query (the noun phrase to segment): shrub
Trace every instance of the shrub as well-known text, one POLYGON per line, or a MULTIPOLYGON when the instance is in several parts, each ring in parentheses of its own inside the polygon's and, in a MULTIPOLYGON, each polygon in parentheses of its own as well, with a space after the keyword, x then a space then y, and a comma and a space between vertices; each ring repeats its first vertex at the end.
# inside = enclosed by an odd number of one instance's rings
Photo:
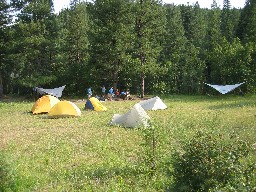
POLYGON ((212 131, 198 131, 192 138, 187 141, 184 141, 180 150, 176 149, 173 155, 172 168, 170 170, 174 180, 174 191, 217 191, 222 189, 226 191, 238 190, 242 186, 246 187, 241 191, 249 191, 253 190, 253 177, 249 177, 255 175, 255 163, 247 161, 253 158, 252 151, 252 147, 245 141, 240 140, 239 137, 229 136, 225 136, 212 131))

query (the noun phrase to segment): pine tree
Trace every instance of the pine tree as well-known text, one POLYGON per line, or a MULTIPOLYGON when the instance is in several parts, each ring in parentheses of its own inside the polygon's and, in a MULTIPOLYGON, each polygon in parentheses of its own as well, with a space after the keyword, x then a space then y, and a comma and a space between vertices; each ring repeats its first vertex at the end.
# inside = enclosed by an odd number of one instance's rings
POLYGON ((237 34, 240 39, 244 42, 255 42, 256 40, 256 0, 247 0, 245 4, 245 6, 242 10, 240 20, 238 29, 237 34))
POLYGON ((230 43, 233 40, 234 36, 234 26, 232 20, 234 19, 231 10, 231 5, 230 0, 224 0, 223 2, 223 6, 221 18, 221 28, 222 34, 230 43))
POLYGON ((159 56, 161 49, 161 44, 164 32, 164 25, 165 27, 164 18, 164 11, 161 4, 161 1, 153 0, 136 0, 135 5, 134 14, 136 18, 135 23, 135 32, 134 53, 133 55, 135 60, 134 70, 140 78, 140 95, 143 99, 145 90, 145 79, 148 74, 153 74, 159 69, 159 65, 157 64, 157 60, 159 56))
POLYGON ((13 46, 12 54, 10 55, 11 59, 11 63, 17 63, 13 69, 14 77, 19 77, 12 80, 20 87, 24 87, 31 88, 40 84, 46 84, 52 82, 55 78, 52 73, 54 69, 55 55, 54 51, 55 47, 54 39, 56 38, 55 19, 53 12, 53 4, 51 0, 46 1, 40 0, 35 1, 28 1, 21 10, 21 12, 18 16, 17 23, 13 27, 13 33, 14 31, 12 42, 15 46, 13 46))
MULTIPOLYGON (((211 59, 211 54, 216 47, 218 47, 219 43, 222 41, 222 37, 220 27, 220 20, 221 12, 216 2, 216 0, 213 0, 212 7, 211 5, 211 10, 209 11, 209 15, 207 19, 208 20, 207 35, 206 33, 205 43, 206 41, 204 56, 205 54, 206 68, 206 82, 209 82, 214 83, 212 82, 220 80, 219 79, 219 75, 221 74, 216 74, 216 76, 213 75, 213 69, 216 68, 214 65, 218 65, 218 62, 213 62, 212 57, 211 59)), ((214 82, 216 83, 220 83, 221 82, 214 82)))
POLYGON ((163 77, 169 81, 170 79, 170 84, 171 86, 169 88, 170 92, 179 93, 181 85, 181 61, 184 56, 183 56, 186 49, 185 45, 186 47, 187 40, 185 36, 185 32, 182 21, 180 6, 168 5, 166 5, 166 18, 167 16, 166 23, 166 33, 163 45, 162 59, 165 67, 167 68, 167 74, 163 77))
POLYGON ((87 66, 88 62, 89 54, 89 42, 88 38, 89 26, 89 19, 87 11, 87 4, 84 2, 80 2, 76 0, 72 0, 70 4, 70 9, 65 10, 60 13, 59 18, 59 22, 61 29, 59 33, 60 37, 59 39, 60 53, 59 63, 58 64, 59 68, 63 70, 61 74, 60 72, 57 78, 62 79, 62 84, 71 84, 70 91, 75 91, 81 94, 85 88, 85 83, 88 78, 89 71, 87 66))
POLYGON ((125 71, 128 65, 129 61, 129 56, 128 51, 130 48, 132 40, 132 27, 133 17, 131 13, 131 4, 129 0, 96 0, 93 6, 91 11, 93 19, 93 27, 92 33, 90 37, 91 47, 91 61, 89 62, 93 64, 92 68, 94 69, 95 77, 99 83, 108 84, 108 86, 113 86, 116 90, 118 82, 122 78, 120 74, 125 71))
MULTIPOLYGON (((163 45, 164 48, 163 57, 165 61, 165 67, 169 70, 164 78, 166 79, 167 83, 171 85, 170 90, 175 93, 197 93, 201 91, 201 85, 204 75, 203 71, 205 67, 203 62, 199 57, 199 47, 195 47, 192 42, 194 42, 193 36, 190 34, 196 34, 189 31, 188 32, 190 39, 186 38, 185 34, 184 25, 184 18, 182 21, 181 10, 185 8, 182 6, 175 6, 171 5, 167 7, 167 21, 166 30, 167 32, 164 44, 163 45)), ((188 23, 187 27, 190 27, 190 23, 188 23)))
POLYGON ((240 20, 238 26, 237 35, 241 40, 242 41, 246 51, 244 55, 248 55, 247 59, 245 63, 247 63, 247 65, 246 69, 248 69, 247 78, 247 87, 249 92, 251 92, 255 93, 256 87, 255 89, 256 68, 255 63, 256 65, 255 55, 256 57, 256 34, 255 36, 256 30, 256 0, 247 0, 245 4, 245 7, 242 9, 241 14, 240 20))
MULTIPOLYGON (((0 98, 3 94, 3 79, 4 77, 6 72, 5 67, 6 69, 5 63, 6 65, 7 46, 8 43, 7 28, 8 25, 11 21, 10 15, 8 9, 9 9, 9 5, 8 5, 6 0, 0 0, 0 98)), ((6 74, 7 77, 9 75, 7 74, 6 74)))

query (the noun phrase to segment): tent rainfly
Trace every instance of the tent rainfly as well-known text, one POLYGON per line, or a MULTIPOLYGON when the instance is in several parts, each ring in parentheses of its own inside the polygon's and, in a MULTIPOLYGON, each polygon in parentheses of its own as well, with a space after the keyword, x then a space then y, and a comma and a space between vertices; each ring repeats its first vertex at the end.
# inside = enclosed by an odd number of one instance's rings
POLYGON ((167 107, 163 102, 157 95, 156 97, 154 97, 150 99, 142 101, 139 102, 139 103, 144 110, 155 110, 166 109, 167 107))
POLYGON ((58 97, 58 98, 62 96, 62 93, 66 85, 64 85, 64 86, 52 89, 46 89, 35 87, 37 88, 35 88, 38 93, 42 95, 45 94, 54 95, 52 96, 58 97))
POLYGON ((61 101, 57 98, 53 96, 49 95, 44 95, 35 102, 31 110, 33 114, 48 113, 53 106, 57 103, 61 101))
POLYGON ((122 115, 118 114, 114 114, 114 116, 112 118, 111 124, 114 125, 119 125, 125 127, 130 127, 132 128, 142 126, 147 127, 149 122, 150 118, 145 111, 141 106, 141 105, 137 103, 125 114, 122 115))
POLYGON ((235 89, 241 85, 245 83, 246 82, 241 83, 232 85, 215 85, 204 83, 207 85, 215 89, 221 93, 221 94, 225 94, 235 89))
POLYGON ((107 109, 97 98, 93 97, 90 97, 92 98, 88 99, 85 105, 85 109, 91 109, 97 111, 106 111, 107 109))
POLYGON ((51 108, 51 109, 48 114, 49 119, 50 118, 67 117, 74 117, 81 116, 81 110, 73 103, 69 101, 64 100, 59 102, 51 108))

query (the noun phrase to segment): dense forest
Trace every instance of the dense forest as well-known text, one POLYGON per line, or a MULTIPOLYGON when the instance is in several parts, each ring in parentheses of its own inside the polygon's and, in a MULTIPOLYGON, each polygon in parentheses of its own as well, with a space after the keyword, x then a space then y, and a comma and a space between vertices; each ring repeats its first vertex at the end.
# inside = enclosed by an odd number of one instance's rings
POLYGON ((65 95, 83 95, 87 87, 91 87, 97 92, 102 85, 116 87, 120 89, 130 88, 131 92, 142 97, 146 94, 204 94, 209 91, 204 83, 217 84, 232 84, 246 82, 242 87, 243 91, 247 93, 256 93, 256 0, 247 0, 243 9, 231 8, 230 0, 224 0, 222 8, 213 0, 211 9, 201 8, 199 4, 187 5, 164 4, 161 0, 95 0, 89 3, 77 0, 71 0, 69 8, 64 9, 58 14, 54 12, 53 0, 14 0, 8 1, 0 0, 0 82, 1 94, 16 94, 21 95, 30 94, 33 87, 40 86, 47 88, 52 88, 66 85, 65 95))

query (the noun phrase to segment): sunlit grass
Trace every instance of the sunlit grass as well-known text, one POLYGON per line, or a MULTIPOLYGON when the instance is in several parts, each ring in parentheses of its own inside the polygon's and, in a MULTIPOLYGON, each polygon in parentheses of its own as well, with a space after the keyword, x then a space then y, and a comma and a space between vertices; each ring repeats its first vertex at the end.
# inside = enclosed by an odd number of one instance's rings
MULTIPOLYGON (((3 179, 10 179, 5 184, 5 190, 11 189, 18 191, 163 191, 171 182, 166 174, 164 166, 159 168, 154 176, 148 176, 141 167, 143 152, 143 138, 141 129, 127 129, 109 124, 114 113, 124 114, 139 100, 127 101, 115 101, 102 103, 109 109, 105 112, 97 112, 84 109, 85 102, 74 102, 82 111, 81 117, 77 118, 47 119, 47 114, 33 116, 30 112, 34 102, 17 100, 13 102, 9 100, 8 102, 0 102, 0 119, 1 123, 0 130, 0 146, 3 162, 9 176, 3 179)), ((160 161, 168 161, 173 148, 179 147, 179 141, 191 137, 197 130, 206 129, 215 129, 227 133, 235 133, 252 143, 256 143, 256 96, 250 96, 240 97, 232 96, 177 96, 161 97, 169 109, 156 111, 146 111, 158 128, 157 147, 160 161)))

